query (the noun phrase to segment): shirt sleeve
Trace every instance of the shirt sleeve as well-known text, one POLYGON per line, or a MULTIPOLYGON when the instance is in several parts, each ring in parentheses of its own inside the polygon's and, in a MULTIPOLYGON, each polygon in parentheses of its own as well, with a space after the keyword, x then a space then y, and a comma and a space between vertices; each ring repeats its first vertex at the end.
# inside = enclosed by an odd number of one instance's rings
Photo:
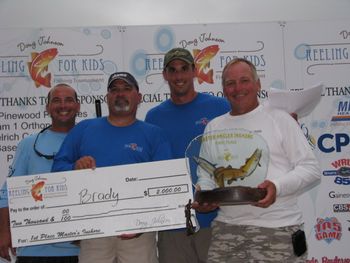
MULTIPOLYGON (((18 143, 13 162, 10 167, 8 177, 15 176, 26 175, 28 174, 27 167, 28 167, 29 153, 31 145, 29 139, 24 139, 18 143)), ((7 207, 8 207, 7 181, 5 181, 1 188, 0 193, 0 208, 7 207)))
POLYGON ((172 150, 171 149, 171 145, 165 134, 162 129, 157 126, 154 133, 152 133, 152 137, 155 138, 154 145, 154 150, 152 160, 155 161, 168 160, 173 158, 172 150))
POLYGON ((53 172, 66 171, 74 170, 74 166, 76 161, 80 158, 78 149, 79 149, 80 138, 81 136, 81 131, 79 128, 78 123, 67 135, 64 140, 57 154, 55 155, 54 160, 51 171, 53 172))
POLYGON ((285 196, 293 194, 301 194, 321 181, 321 173, 319 164, 317 159, 315 156, 311 147, 308 143, 297 122, 289 116, 277 116, 275 125, 276 125, 283 139, 282 144, 283 149, 292 167, 287 173, 286 175, 277 177, 276 179, 272 180, 276 186, 278 196, 285 196))

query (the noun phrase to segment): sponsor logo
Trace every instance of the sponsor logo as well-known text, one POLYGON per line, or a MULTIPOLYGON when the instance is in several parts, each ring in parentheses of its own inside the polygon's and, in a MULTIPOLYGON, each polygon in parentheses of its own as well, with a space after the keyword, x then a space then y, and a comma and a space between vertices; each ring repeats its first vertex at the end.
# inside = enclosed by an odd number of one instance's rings
POLYGON ((14 187, 8 189, 8 197, 13 199, 26 198, 31 197, 36 202, 41 202, 46 198, 54 196, 56 197, 63 196, 67 195, 68 188, 66 184, 66 178, 62 178, 62 181, 58 182, 51 182, 47 179, 39 176, 35 176, 34 178, 25 181, 24 185, 14 187))
POLYGON ((323 258, 318 259, 314 257, 313 256, 310 260, 306 260, 306 263, 339 263, 346 263, 350 262, 350 258, 346 257, 340 257, 336 256, 332 258, 325 256, 321 257, 323 258))
POLYGON ((312 149, 315 149, 316 145, 316 141, 314 137, 315 136, 312 136, 309 132, 308 127, 307 129, 306 123, 305 125, 304 123, 300 125, 301 128, 308 142, 312 149))
POLYGON ((334 191, 330 191, 329 193, 329 197, 332 198, 342 198, 347 199, 345 198, 350 198, 350 193, 338 193, 334 191))
POLYGON ((324 170, 323 173, 324 176, 335 176, 335 178, 334 183, 338 185, 350 185, 350 159, 342 158, 344 159, 339 159, 331 163, 331 165, 336 169, 330 170, 324 170))
POLYGON ((197 78, 198 83, 201 84, 204 82, 206 83, 210 83, 210 84, 214 83, 214 77, 213 79, 214 70, 210 68, 210 62, 215 56, 219 50, 220 49, 218 45, 211 45, 199 50, 201 49, 193 49, 193 55, 195 66, 195 74, 197 78))
POLYGON ((349 124, 350 118, 350 100, 348 101, 340 101, 338 102, 337 115, 334 115, 331 119, 331 125, 340 125, 349 124))
POLYGON ((322 134, 318 139, 317 143, 318 147, 322 152, 326 153, 330 153, 335 152, 339 153, 343 151, 345 147, 349 147, 350 142, 350 138, 349 134, 345 133, 338 133, 334 134, 326 133, 327 134, 322 134))
POLYGON ((350 212, 350 204, 333 204, 333 211, 336 212, 350 212))
POLYGON ((332 241, 336 240, 340 240, 342 235, 342 228, 341 224, 336 217, 327 217, 325 218, 317 218, 317 222, 315 226, 314 227, 315 233, 315 237, 318 241, 322 241, 323 239, 326 243, 330 244, 332 241))
POLYGON ((57 48, 51 48, 40 52, 42 53, 32 52, 31 55, 32 61, 27 63, 29 64, 28 65, 29 73, 37 88, 41 86, 50 87, 51 87, 51 73, 46 73, 48 66, 52 60, 56 57, 58 53, 57 48))
POLYGON ((43 201, 43 199, 42 190, 45 184, 45 181, 40 181, 36 183, 31 187, 31 194, 34 200, 37 201, 43 201))

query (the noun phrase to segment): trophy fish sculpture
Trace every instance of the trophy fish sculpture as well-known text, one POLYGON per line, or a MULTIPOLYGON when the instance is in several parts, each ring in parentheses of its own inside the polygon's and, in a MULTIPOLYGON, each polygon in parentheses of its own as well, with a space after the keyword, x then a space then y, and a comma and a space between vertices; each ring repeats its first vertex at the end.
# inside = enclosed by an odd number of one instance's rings
POLYGON ((262 154, 262 149, 256 149, 250 157, 246 159, 246 163, 239 168, 233 168, 230 164, 226 167, 218 167, 217 169, 215 165, 203 158, 194 156, 192 157, 197 165, 210 174, 211 177, 214 177, 216 184, 220 187, 224 187, 224 180, 226 179, 228 184, 232 184, 232 182, 239 179, 243 180, 246 177, 251 175, 255 170, 259 164, 260 159, 262 154))
POLYGON ((201 135, 192 140, 186 151, 186 156, 188 159, 188 168, 194 185, 209 184, 205 187, 213 187, 215 182, 215 188, 211 190, 203 190, 195 192, 195 201, 202 203, 216 203, 220 205, 231 205, 254 204, 266 196, 266 190, 258 187, 266 178, 269 162, 269 150, 265 140, 256 132, 243 129, 227 129, 208 132, 201 135))

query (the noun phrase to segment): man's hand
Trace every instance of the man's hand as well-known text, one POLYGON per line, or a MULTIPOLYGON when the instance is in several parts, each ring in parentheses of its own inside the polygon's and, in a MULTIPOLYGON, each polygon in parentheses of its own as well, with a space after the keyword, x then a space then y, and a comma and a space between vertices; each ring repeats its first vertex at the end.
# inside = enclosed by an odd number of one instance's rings
POLYGON ((10 229, 9 222, 9 211, 7 207, 3 208, 0 208, 0 257, 1 257, 11 262, 11 258, 9 252, 9 248, 14 256, 15 254, 16 256, 16 250, 12 246, 10 229))
POLYGON ((191 207, 197 211, 198 212, 203 213, 207 213, 213 211, 219 207, 219 204, 217 203, 204 203, 200 204, 196 201, 194 201, 191 207))
MULTIPOLYGON (((198 212, 203 213, 207 213, 213 211, 219 207, 219 204, 217 203, 202 203, 200 204, 196 201, 194 201, 190 206, 198 212)), ((196 185, 195 188, 195 197, 196 195, 196 194, 200 193, 201 189, 199 185, 196 185)))
POLYGON ((268 180, 265 180, 264 182, 259 185, 258 184, 258 188, 262 188, 266 189, 267 193, 265 197, 263 199, 259 200, 257 204, 254 205, 256 206, 266 208, 273 204, 276 200, 276 188, 275 184, 268 180))
POLYGON ((75 162, 75 166, 74 168, 75 170, 86 169, 95 169, 96 167, 96 163, 94 158, 90 156, 86 156, 82 157, 75 162))

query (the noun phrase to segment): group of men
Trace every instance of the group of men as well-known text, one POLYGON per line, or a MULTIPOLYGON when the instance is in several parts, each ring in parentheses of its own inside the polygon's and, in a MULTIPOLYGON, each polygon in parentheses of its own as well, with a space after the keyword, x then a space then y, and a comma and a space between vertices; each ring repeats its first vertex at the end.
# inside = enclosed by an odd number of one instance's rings
MULTIPOLYGON (((75 126, 75 117, 79 110, 79 104, 75 91, 65 83, 57 85, 49 91, 46 109, 52 120, 51 126, 37 134, 29 136, 19 143, 9 177, 42 173, 92 168, 154 161, 185 157, 186 148, 195 137, 209 131, 231 128, 242 128, 261 134, 270 150, 269 167, 266 180, 256 187, 266 189, 267 195, 255 205, 233 206, 220 207, 214 203, 193 203, 201 229, 193 235, 187 235, 185 229, 160 231, 157 238, 156 233, 152 232, 82 240, 78 245, 70 243, 60 243, 19 248, 16 252, 11 243, 9 215, 6 198, 0 202, 0 256, 9 259, 9 250, 17 255, 17 263, 36 262, 129 263, 133 262, 160 263, 231 262, 304 262, 308 253, 297 256, 293 251, 292 234, 302 229, 302 215, 296 204, 298 195, 320 180, 320 173, 316 159, 297 123, 289 114, 260 104, 257 94, 260 89, 260 81, 254 65, 245 59, 237 58, 228 63, 222 72, 222 87, 226 99, 197 92, 194 85, 196 74, 193 57, 187 49, 175 48, 164 54, 163 77, 170 87, 170 98, 149 111, 144 121, 138 120, 136 114, 138 106, 141 102, 141 95, 136 79, 127 72, 117 72, 108 77, 107 92, 108 116, 80 121, 75 126), (138 145, 137 149, 126 145, 138 145)), ((215 182, 209 178, 198 178, 197 191, 216 188, 215 182)))

